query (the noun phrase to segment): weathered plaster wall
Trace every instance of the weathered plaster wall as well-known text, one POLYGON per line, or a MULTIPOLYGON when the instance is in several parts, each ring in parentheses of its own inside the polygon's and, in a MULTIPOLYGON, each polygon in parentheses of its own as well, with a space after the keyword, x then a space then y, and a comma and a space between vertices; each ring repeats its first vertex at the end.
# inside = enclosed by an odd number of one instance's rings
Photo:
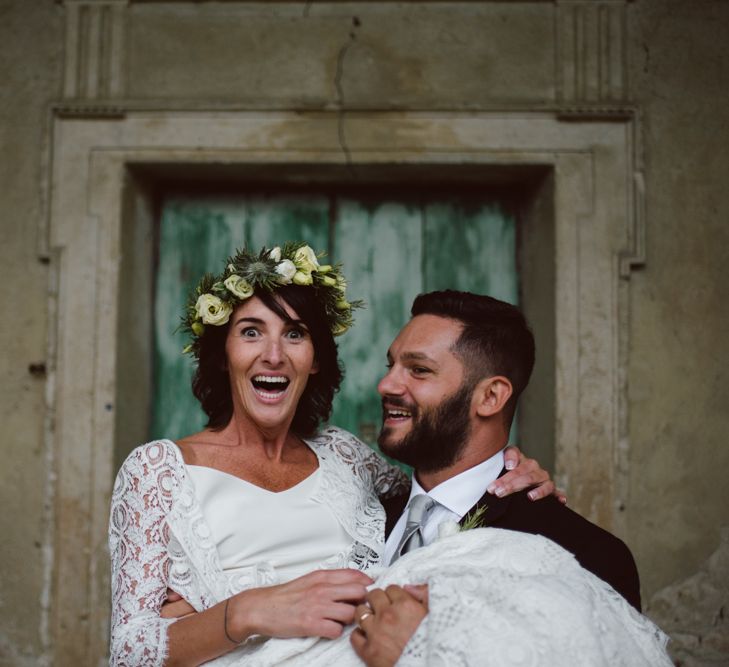
POLYGON ((511 7, 490 3, 457 3, 424 3, 320 3, 288 2, 237 6, 232 3, 192 4, 171 9, 163 4, 139 4, 133 8, 130 30, 129 95, 141 99, 206 97, 210 99, 235 99, 248 106, 318 107, 343 102, 355 108, 448 108, 476 107, 498 100, 513 102, 544 101, 554 96, 551 3, 516 3, 511 7), (518 67, 499 68, 502 61, 517 63, 518 67), (256 52, 262 57, 251 60, 244 53, 256 52), (191 90, 190 79, 196 79, 195 91, 191 90), (202 14, 206 28, 200 29, 202 14))
MULTIPOLYGON (((729 451, 723 444, 729 428, 729 382, 723 367, 729 352, 729 195, 725 176, 729 171, 729 3, 709 0, 635 0, 628 7, 631 97, 642 112, 646 194, 647 265, 630 276, 629 384, 629 491, 624 537, 636 554, 650 613, 676 638, 676 653, 688 664, 726 664, 729 648, 726 644, 728 541, 720 539, 729 522, 729 491, 725 481, 729 451)), ((469 109, 496 104, 536 106, 554 101, 556 56, 545 20, 554 3, 341 3, 321 13, 319 3, 143 3, 129 7, 126 73, 118 90, 151 107, 162 97, 181 107, 229 102, 238 108, 358 108, 469 109), (214 17, 201 32, 201 14, 214 17)), ((42 664, 44 655, 43 594, 49 592, 42 564, 54 540, 43 524, 45 491, 52 482, 45 452, 44 378, 29 374, 29 365, 46 360, 48 267, 38 260, 47 150, 48 104, 62 96, 65 6, 51 1, 0 0, 0 202, 0 292, 6 316, 0 328, 0 364, 5 381, 0 391, 0 415, 4 428, 0 474, 0 666, 42 664)))
POLYGON ((720 649, 729 661, 729 579, 727 541, 709 566, 709 558, 721 544, 721 532, 729 527, 729 449, 726 444, 729 429, 729 381, 726 374, 729 355, 729 150, 729 3, 665 1, 635 3, 632 12, 632 88, 644 115, 647 235, 647 267, 633 276, 631 290, 630 405, 631 491, 627 538, 637 557, 649 608, 683 646, 707 660, 720 649), (700 595, 692 578, 699 570, 706 571, 700 595), (665 601, 675 602, 672 612, 665 601))
POLYGON ((45 378, 41 370, 31 375, 28 366, 46 362, 47 296, 47 267, 38 260, 38 232, 42 206, 43 141, 48 122, 47 105, 60 89, 62 14, 59 7, 50 2, 4 2, 0 3, 0 197, 0 299, 3 315, 0 330, 0 377, 0 422, 2 426, 0 477, 0 659, 2 665, 38 665, 41 652, 41 596, 45 585, 42 547, 45 542, 43 508, 47 483, 44 443, 44 410, 45 378))

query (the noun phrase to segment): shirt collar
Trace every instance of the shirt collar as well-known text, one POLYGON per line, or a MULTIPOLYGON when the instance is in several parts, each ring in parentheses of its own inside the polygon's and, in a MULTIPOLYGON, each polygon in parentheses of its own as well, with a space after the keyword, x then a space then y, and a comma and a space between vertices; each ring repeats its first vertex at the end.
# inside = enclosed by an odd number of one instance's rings
MULTIPOLYGON (((480 500, 489 485, 497 479, 504 465, 504 454, 502 449, 488 459, 443 482, 427 492, 429 496, 461 518, 480 500)), ((413 474, 411 490, 408 502, 408 506, 413 496, 427 493, 418 482, 415 474, 413 474)))

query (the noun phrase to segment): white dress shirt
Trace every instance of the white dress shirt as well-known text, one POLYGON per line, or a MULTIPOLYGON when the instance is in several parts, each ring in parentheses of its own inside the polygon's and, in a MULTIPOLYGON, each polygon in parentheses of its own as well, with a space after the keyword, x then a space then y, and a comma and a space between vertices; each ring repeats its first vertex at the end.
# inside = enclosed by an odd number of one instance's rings
MULTIPOLYGON (((504 455, 502 449, 487 460, 441 483, 427 493, 436 503, 430 510, 423 522, 421 529, 424 545, 429 545, 438 537, 438 525, 446 521, 459 522, 484 494, 488 486, 497 479, 504 465, 504 455)), ((413 473, 411 490, 407 505, 386 541, 383 563, 389 564, 402 538, 406 523, 410 502, 415 495, 426 494, 413 473)))

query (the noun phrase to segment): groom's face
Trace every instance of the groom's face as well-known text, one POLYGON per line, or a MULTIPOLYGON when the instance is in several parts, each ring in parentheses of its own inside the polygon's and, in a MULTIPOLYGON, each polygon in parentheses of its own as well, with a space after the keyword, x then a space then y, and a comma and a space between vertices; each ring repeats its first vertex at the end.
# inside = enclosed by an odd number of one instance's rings
POLYGON ((378 385, 383 405, 383 427, 377 442, 383 452, 424 472, 436 471, 450 466, 458 459, 469 433, 472 389, 466 378, 465 367, 452 350, 462 331, 462 326, 458 321, 433 315, 419 315, 412 319, 399 334, 388 351, 388 372, 378 385))

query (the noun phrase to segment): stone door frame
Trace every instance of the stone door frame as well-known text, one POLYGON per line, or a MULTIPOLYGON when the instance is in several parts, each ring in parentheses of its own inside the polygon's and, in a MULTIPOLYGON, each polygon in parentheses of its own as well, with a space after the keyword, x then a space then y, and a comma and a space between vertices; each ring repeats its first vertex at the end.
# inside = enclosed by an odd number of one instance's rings
POLYGON ((621 532, 627 485, 626 465, 628 445, 626 388, 629 278, 632 267, 643 263, 642 186, 635 115, 629 110, 579 123, 552 111, 482 112, 346 112, 346 119, 340 112, 132 111, 108 112, 94 119, 57 111, 52 118, 47 240, 51 267, 47 453, 53 481, 48 496, 53 529, 46 566, 50 594, 45 606, 47 639, 57 664, 100 664, 107 653, 109 586, 106 534, 113 470, 117 375, 116 344, 119 306, 124 196, 133 170, 146 166, 217 168, 221 166, 307 165, 351 170, 360 165, 449 165, 503 168, 537 166, 550 170, 553 179, 556 462, 558 480, 570 491, 571 505, 608 528, 621 532), (346 151, 340 142, 346 130, 346 151))

